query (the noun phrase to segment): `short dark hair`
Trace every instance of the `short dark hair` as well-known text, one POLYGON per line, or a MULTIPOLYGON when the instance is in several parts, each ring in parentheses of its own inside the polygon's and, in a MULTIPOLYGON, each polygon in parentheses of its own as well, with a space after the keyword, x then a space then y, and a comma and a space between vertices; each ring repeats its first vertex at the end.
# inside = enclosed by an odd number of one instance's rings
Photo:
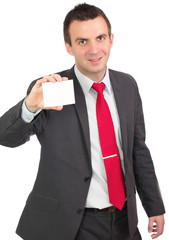
POLYGON ((105 19, 106 23, 107 23, 109 36, 111 35, 111 25, 107 17, 103 11, 99 8, 93 5, 88 5, 90 4, 82 3, 84 4, 79 4, 74 7, 66 16, 63 25, 64 39, 71 47, 71 41, 70 37, 69 30, 70 25, 74 20, 83 21, 94 19, 99 16, 101 16, 105 19))

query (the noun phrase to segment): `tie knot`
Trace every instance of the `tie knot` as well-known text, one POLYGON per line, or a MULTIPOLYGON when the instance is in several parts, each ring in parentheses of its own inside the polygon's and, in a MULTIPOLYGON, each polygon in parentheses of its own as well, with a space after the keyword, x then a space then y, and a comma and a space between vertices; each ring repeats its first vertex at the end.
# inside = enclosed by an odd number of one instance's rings
POLYGON ((104 90, 105 85, 102 81, 102 83, 94 83, 92 86, 93 89, 99 93, 97 94, 103 94, 103 90, 104 90))

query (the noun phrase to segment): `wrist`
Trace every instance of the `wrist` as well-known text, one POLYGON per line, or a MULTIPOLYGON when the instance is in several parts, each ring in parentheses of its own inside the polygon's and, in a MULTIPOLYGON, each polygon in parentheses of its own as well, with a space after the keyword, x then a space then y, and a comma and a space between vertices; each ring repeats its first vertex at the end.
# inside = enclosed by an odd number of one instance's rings
POLYGON ((28 96, 25 100, 25 105, 28 111, 32 113, 35 113, 40 109, 36 106, 31 106, 33 105, 29 104, 29 101, 28 96))

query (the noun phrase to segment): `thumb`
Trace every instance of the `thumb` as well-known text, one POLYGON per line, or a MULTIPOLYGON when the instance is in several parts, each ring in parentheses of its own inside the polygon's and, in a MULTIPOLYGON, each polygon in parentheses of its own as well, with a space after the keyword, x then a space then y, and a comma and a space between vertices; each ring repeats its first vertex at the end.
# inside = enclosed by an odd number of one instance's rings
POLYGON ((153 230, 153 226, 154 220, 151 216, 151 218, 149 218, 148 231, 150 234, 153 230))

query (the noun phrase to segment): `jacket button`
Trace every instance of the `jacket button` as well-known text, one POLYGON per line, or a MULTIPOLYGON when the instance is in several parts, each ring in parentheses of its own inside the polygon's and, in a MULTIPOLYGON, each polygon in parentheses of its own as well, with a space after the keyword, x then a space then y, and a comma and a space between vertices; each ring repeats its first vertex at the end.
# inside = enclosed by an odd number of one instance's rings
POLYGON ((80 209, 77 210, 77 214, 79 214, 79 215, 83 213, 83 209, 78 208, 80 209))
POLYGON ((90 179, 90 177, 85 177, 84 180, 84 182, 88 182, 90 179))

